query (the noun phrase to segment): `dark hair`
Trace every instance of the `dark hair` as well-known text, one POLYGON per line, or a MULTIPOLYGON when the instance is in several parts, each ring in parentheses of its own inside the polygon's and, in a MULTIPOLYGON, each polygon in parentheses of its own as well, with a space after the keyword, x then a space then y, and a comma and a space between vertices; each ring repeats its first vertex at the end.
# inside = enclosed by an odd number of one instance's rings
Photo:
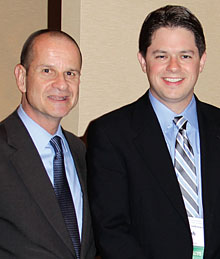
POLYGON ((42 29, 34 32, 28 37, 23 46, 20 58, 20 64, 24 66, 26 70, 27 73, 28 71, 28 69, 33 57, 33 47, 35 39, 39 36, 43 34, 48 34, 51 36, 63 37, 68 39, 74 43, 77 47, 79 51, 81 60, 81 64, 82 62, 82 55, 79 47, 76 41, 68 34, 62 31, 46 29, 42 29))
POLYGON ((200 59, 205 51, 206 47, 205 39, 202 26, 198 19, 186 8, 182 6, 168 5, 156 10, 150 13, 146 18, 142 26, 139 38, 139 51, 144 58, 146 55, 147 49, 151 44, 152 36, 155 31, 162 27, 181 27, 186 29, 190 31, 194 34, 195 40, 196 45, 198 49, 200 57, 200 59))

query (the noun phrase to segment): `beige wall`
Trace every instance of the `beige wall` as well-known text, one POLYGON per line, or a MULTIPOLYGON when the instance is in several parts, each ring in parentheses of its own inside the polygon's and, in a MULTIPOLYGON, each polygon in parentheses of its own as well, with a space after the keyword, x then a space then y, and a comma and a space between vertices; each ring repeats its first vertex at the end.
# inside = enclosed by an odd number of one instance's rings
POLYGON ((20 93, 17 88, 15 83, 14 74, 13 74, 15 65, 19 62, 20 53, 23 43, 29 34, 34 31, 41 28, 46 28, 47 24, 47 0, 0 0, 0 33, 1 31, 0 40, 0 55, 1 59, 0 64, 0 120, 1 120, 14 110, 20 102, 20 93))
MULTIPOLYGON (((80 90, 80 100, 78 106, 67 117, 63 123, 66 128, 80 136, 84 134, 86 127, 91 120, 107 112, 133 101, 145 92, 148 87, 148 83, 139 66, 136 56, 138 49, 138 39, 140 28, 147 13, 161 6, 168 4, 177 4, 184 5, 194 12, 203 24, 207 42, 207 49, 208 57, 206 66, 196 87, 196 92, 199 98, 220 107, 220 96, 218 75, 220 67, 220 4, 219 0, 170 1, 158 0, 114 0, 110 1, 96 0, 62 0, 62 29, 72 35, 79 42, 83 55, 83 66, 80 90)), ((46 26, 47 0, 0 0, 1 30, 1 39, 0 50, 1 60, 0 64, 1 68, 1 87, 0 120, 16 107, 20 99, 20 94, 16 88, 13 76, 13 69, 18 60, 20 49, 24 40, 30 32, 46 26)))
MULTIPOLYGON (((81 0, 76 0, 72 1, 68 0, 62 0, 62 19, 61 24, 62 30, 66 32, 72 36, 77 42, 80 46, 80 24, 81 8, 80 10, 81 4, 81 0)), ((74 132, 77 136, 78 134, 79 122, 79 102, 75 108, 69 113, 67 117, 66 117, 62 120, 62 124, 64 128, 70 130, 68 131, 74 132)))

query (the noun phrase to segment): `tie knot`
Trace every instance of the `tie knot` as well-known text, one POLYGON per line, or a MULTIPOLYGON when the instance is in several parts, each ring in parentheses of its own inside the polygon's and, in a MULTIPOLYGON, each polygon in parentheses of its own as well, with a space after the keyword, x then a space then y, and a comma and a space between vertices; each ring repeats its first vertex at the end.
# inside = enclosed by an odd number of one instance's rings
POLYGON ((184 129, 185 131, 186 127, 187 121, 183 116, 178 116, 173 118, 175 119, 173 121, 179 130, 184 129))
POLYGON ((55 154, 60 153, 62 153, 62 151, 61 138, 58 136, 53 137, 50 141, 50 143, 54 149, 55 153, 55 154))

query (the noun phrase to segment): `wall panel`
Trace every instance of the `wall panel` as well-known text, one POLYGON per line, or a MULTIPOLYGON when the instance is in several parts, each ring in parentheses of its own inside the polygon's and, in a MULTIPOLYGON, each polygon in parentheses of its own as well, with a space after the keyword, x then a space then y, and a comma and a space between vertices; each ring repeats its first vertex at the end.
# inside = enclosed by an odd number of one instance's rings
POLYGON ((43 28, 47 28, 47 1, 45 0, 0 0, 0 15, 1 19, 0 28, 0 55, 1 59, 0 66, 0 99, 1 97, 0 106, 0 121, 10 113, 15 110, 16 106, 20 103, 20 99, 21 95, 16 86, 14 76, 14 68, 17 63, 19 63, 19 59, 22 46, 28 35, 34 31, 43 28))

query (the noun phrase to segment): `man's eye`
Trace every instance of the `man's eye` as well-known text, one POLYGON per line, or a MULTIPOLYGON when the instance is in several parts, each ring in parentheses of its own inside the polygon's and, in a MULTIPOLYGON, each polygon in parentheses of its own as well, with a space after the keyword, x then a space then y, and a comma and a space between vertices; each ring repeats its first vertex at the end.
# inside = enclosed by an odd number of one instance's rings
POLYGON ((49 73, 50 71, 50 69, 46 68, 44 69, 43 70, 44 73, 49 73))
POLYGON ((156 56, 156 59, 165 59, 165 56, 163 55, 160 55, 156 56))
POLYGON ((66 74, 68 77, 75 78, 79 78, 80 77, 80 73, 77 71, 67 71, 66 74))
POLYGON ((189 55, 182 55, 182 58, 185 59, 190 59, 192 57, 189 55))
POLYGON ((67 74, 69 76, 75 76, 75 73, 73 72, 68 71, 67 74))

